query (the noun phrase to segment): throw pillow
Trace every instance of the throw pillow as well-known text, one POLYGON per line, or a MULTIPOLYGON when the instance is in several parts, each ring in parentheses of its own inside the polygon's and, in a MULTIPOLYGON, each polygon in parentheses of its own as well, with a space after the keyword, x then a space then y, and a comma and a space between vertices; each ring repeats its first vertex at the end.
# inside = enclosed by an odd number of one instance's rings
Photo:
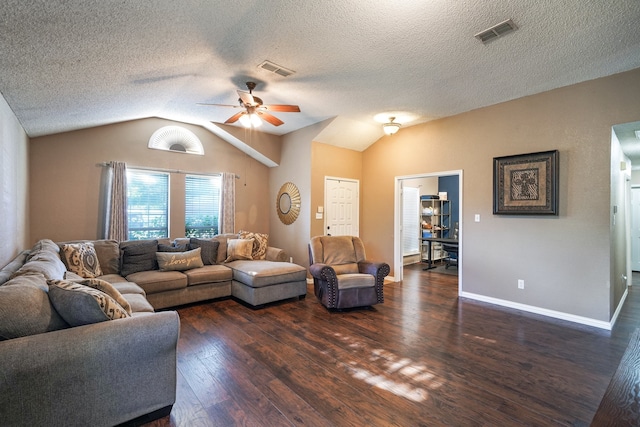
POLYGON ((238 233, 239 239, 253 239, 252 259, 257 260, 261 260, 266 259, 266 255, 268 244, 268 234, 259 233, 243 231, 242 230, 238 233))
POLYGON ((204 266, 201 256, 201 249, 199 248, 190 251, 177 253, 173 252, 157 252, 156 254, 159 267, 161 271, 183 271, 204 266))
POLYGON ((155 240, 144 242, 143 243, 133 244, 122 247, 122 257, 121 276, 125 277, 136 272, 156 270, 159 268, 156 259, 156 255, 158 244, 159 243, 155 240))
POLYGON ((186 245, 173 245, 159 244, 158 247, 157 251, 160 252, 186 252, 188 249, 186 245))
POLYGON ((230 262, 236 260, 252 260, 253 239, 229 239, 227 242, 227 257, 224 262, 230 262))
POLYGON ((85 243, 69 244, 64 244, 62 247, 63 260, 67 268, 67 270, 77 274, 82 277, 87 278, 94 278, 103 274, 98 259, 94 244, 90 242, 85 243))
POLYGON ((204 265, 214 265, 218 262, 216 262, 218 254, 219 242, 217 241, 207 240, 194 238, 190 238, 189 249, 201 248, 201 255, 204 265))
POLYGON ((72 326, 78 326, 116 319, 130 317, 129 313, 112 297, 106 293, 98 289, 88 285, 60 280, 48 280, 49 288, 49 298, 56 310, 64 320, 72 326))

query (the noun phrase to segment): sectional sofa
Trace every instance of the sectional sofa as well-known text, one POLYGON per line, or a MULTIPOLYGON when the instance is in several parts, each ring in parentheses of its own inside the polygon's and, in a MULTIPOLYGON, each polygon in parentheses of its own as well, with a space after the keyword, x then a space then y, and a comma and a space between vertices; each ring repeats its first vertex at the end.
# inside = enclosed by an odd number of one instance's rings
POLYGON ((150 414, 161 416, 170 412, 176 396, 176 358, 180 324, 178 314, 166 308, 230 295, 251 306, 260 306, 269 302, 306 295, 306 268, 287 262, 284 251, 270 247, 253 232, 218 236, 213 239, 184 239, 116 242, 108 240, 57 242, 42 239, 30 250, 23 252, 0 271, 0 416, 1 425, 19 425, 112 426, 150 414))

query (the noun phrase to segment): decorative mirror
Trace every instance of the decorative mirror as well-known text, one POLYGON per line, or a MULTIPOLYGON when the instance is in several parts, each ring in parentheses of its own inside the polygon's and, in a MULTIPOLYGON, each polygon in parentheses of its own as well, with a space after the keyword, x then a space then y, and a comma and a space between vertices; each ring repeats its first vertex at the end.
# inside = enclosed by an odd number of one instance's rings
POLYGON ((281 222, 286 225, 292 224, 298 217, 300 210, 300 193, 294 183, 286 182, 280 189, 276 201, 276 209, 281 222))

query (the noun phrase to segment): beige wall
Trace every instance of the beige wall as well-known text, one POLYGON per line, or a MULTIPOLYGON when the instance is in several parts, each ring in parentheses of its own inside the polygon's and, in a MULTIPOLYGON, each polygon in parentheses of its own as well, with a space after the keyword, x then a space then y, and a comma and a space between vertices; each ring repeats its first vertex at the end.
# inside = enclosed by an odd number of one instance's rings
POLYGON ((0 94, 0 231, 0 267, 4 266, 22 250, 27 247, 28 201, 27 195, 28 181, 27 166, 28 144, 28 138, 22 127, 3 97, 0 94))
POLYGON ((399 176, 462 169, 463 173, 461 232, 461 266, 463 292, 498 301, 506 301, 605 322, 611 318, 610 223, 610 163, 611 127, 616 124, 637 121, 640 117, 640 69, 555 90, 404 129, 392 137, 384 137, 364 152, 363 164, 361 233, 367 245, 368 254, 393 264, 394 232, 394 177, 399 176), (554 149, 560 150, 560 214, 556 217, 532 217, 498 216, 492 214, 492 157, 554 149), (517 279, 525 279, 525 290, 517 290, 517 279), (474 214, 481 214, 481 222, 474 222, 474 214))
MULTIPOLYGON (((319 206, 324 206, 324 193, 325 177, 330 177, 351 179, 361 181, 362 177, 362 152, 347 149, 325 144, 314 142, 311 147, 311 206, 309 214, 311 223, 310 237, 326 234, 324 227, 324 214, 322 219, 316 219, 316 213, 319 206)), ((362 200, 358 209, 362 212, 362 200)))
POLYGON ((267 210, 272 232, 269 239, 270 245, 284 249, 292 257, 294 262, 300 265, 308 266, 308 247, 310 228, 311 180, 311 140, 326 126, 326 122, 321 122, 283 136, 281 152, 281 164, 270 170, 270 202, 267 210), (286 225, 281 222, 276 212, 276 199, 280 189, 287 181, 296 185, 300 193, 301 205, 299 216, 292 224, 286 225))
MULTIPOLYGON (((101 237, 101 181, 105 170, 98 163, 118 160, 126 162, 129 166, 152 167, 204 173, 233 172, 241 177, 236 182, 236 231, 241 229, 269 233, 269 218, 263 214, 270 206, 268 168, 201 127, 154 118, 128 122, 31 139, 29 157, 31 214, 30 221, 30 241, 34 242, 41 238, 50 238, 54 240, 89 239, 101 237), (205 152, 204 156, 191 155, 148 149, 147 144, 152 132, 165 125, 180 125, 194 132, 202 141, 205 152)), ((184 235, 184 173, 171 173, 170 178, 170 233, 172 238, 184 235)))

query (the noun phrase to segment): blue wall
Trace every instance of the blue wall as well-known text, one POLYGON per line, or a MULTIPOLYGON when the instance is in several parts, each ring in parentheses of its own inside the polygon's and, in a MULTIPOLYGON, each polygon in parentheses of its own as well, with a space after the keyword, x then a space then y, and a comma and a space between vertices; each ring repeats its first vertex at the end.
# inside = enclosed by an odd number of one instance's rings
MULTIPOLYGON (((447 199, 451 201, 451 230, 453 230, 455 223, 459 221, 459 178, 458 174, 453 176, 446 176, 438 177, 438 192, 447 192, 447 199)), ((453 237, 453 231, 451 231, 451 234, 445 237, 453 237)))

